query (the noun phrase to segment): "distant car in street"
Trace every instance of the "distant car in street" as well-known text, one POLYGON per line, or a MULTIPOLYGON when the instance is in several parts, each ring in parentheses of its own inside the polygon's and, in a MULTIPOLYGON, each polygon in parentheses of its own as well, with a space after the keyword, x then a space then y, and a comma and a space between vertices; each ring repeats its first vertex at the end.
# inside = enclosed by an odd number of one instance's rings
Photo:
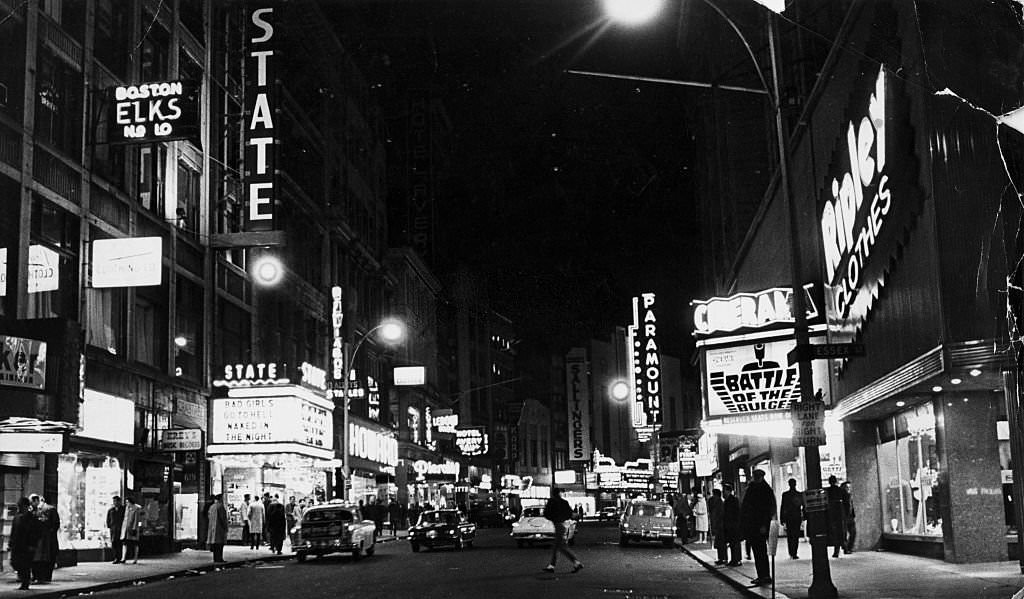
POLYGON ((672 546, 675 537, 674 509, 667 503, 659 501, 634 501, 626 507, 619 525, 620 537, 620 545, 625 546, 632 542, 660 542, 667 546, 672 546))
POLYGON ((618 508, 613 506, 609 506, 601 509, 598 513, 598 521, 611 521, 618 520, 620 516, 618 508))
POLYGON ((470 506, 469 520, 480 527, 498 527, 507 526, 507 520, 503 511, 496 504, 478 504, 470 506))
POLYGON ((423 512, 416 523, 408 529, 408 538, 412 552, 419 552, 421 547, 432 548, 448 546, 461 550, 467 547, 472 547, 475 536, 477 525, 469 521, 467 517, 459 511, 453 510, 432 510, 423 512))
POLYGON ((353 507, 338 503, 329 503, 310 507, 305 511, 297 528, 292 549, 300 563, 310 555, 320 556, 332 553, 351 552, 353 558, 358 559, 364 555, 374 555, 376 543, 375 523, 370 520, 356 520, 357 511, 353 507))
MULTIPOLYGON (((513 523, 511 535, 518 547, 553 541, 555 532, 554 524, 543 515, 544 507, 537 506, 525 508, 519 520, 513 523)), ((574 545, 577 526, 576 519, 566 520, 566 544, 574 545)))

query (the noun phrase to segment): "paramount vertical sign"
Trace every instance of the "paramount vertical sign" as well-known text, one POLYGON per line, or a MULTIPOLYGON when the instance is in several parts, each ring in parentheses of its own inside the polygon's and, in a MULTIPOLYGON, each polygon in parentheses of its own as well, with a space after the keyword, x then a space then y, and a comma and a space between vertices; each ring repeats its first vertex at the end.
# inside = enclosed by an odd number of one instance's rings
POLYGON ((585 350, 581 348, 574 348, 566 355, 566 386, 568 410, 569 461, 590 461, 592 452, 590 434, 590 402, 588 366, 585 350))
POLYGON ((275 51, 272 45, 274 35, 273 18, 273 8, 259 8, 251 11, 249 22, 247 74, 249 91, 246 95, 245 117, 246 141, 245 156, 247 192, 247 209, 245 213, 245 230, 250 231, 266 231, 275 229, 275 205, 276 201, 275 180, 276 158, 276 110, 275 51))
POLYGON ((631 408, 632 419, 634 428, 642 429, 661 425, 663 420, 661 396, 660 363, 660 355, 657 340, 657 323, 654 309, 655 293, 645 293, 633 298, 633 324, 627 328, 628 349, 633 369, 633 402, 631 408))

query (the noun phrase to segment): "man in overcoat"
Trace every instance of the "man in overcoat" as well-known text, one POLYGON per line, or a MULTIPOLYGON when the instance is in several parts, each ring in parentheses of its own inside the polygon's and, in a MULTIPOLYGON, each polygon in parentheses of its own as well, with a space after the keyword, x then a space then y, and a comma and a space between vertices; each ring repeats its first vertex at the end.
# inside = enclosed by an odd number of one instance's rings
POLYGON ((747 489, 742 502, 741 511, 741 520, 742 534, 747 541, 754 556, 757 577, 751 582, 756 585, 770 584, 772 581, 767 551, 767 542, 770 524, 777 516, 777 507, 774 492, 765 480, 765 471, 756 468, 752 473, 752 480, 747 489))
POLYGON ((106 516, 106 525, 110 535, 112 552, 114 557, 112 564, 122 563, 123 559, 123 544, 121 536, 121 532, 125 513, 125 509, 120 496, 115 496, 111 499, 113 504, 108 510, 106 516))
POLYGON ((739 500, 733 493, 734 488, 731 483, 723 483, 723 513, 722 542, 728 546, 730 561, 726 564, 733 567, 742 565, 742 538, 740 525, 741 507, 739 500))
POLYGON ((32 568, 39 537, 40 526, 38 521, 31 509, 31 502, 27 497, 21 497, 17 503, 17 513, 14 517, 12 522, 9 539, 10 564, 17 574, 17 579, 20 584, 19 589, 28 591, 32 575, 32 568))
POLYGON ((32 573, 33 579, 39 582, 51 582, 53 570, 57 561, 58 547, 58 533, 60 526, 60 519, 55 506, 49 504, 38 495, 34 494, 30 496, 36 518, 39 522, 39 541, 37 545, 32 567, 32 573))
POLYGON ((210 548, 213 554, 213 561, 216 563, 221 563, 225 561, 223 558, 223 550, 227 535, 227 513, 222 501, 222 495, 218 494, 213 497, 213 501, 208 510, 207 544, 210 548))

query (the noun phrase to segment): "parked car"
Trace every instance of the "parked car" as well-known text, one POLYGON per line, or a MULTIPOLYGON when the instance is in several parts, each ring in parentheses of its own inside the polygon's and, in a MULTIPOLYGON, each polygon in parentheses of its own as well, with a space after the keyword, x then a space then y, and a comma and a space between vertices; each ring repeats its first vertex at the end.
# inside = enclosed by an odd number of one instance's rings
POLYGON ((408 538, 413 552, 419 552, 421 547, 433 548, 443 546, 451 546, 460 550, 468 547, 472 547, 477 526, 469 520, 463 513, 453 510, 432 510, 423 512, 415 524, 408 530, 408 538))
MULTIPOLYGON (((540 542, 549 542, 553 540, 555 531, 554 524, 543 515, 543 507, 526 507, 519 520, 513 523, 511 535, 518 547, 529 545, 540 542)), ((566 542, 570 545, 574 545, 577 523, 575 519, 571 519, 566 522, 566 542)))
POLYGON ((620 538, 620 545, 625 546, 632 542, 660 542, 667 546, 672 546, 675 537, 674 509, 667 503, 659 501, 634 501, 626 507, 619 524, 620 538))
POLYGON ((620 516, 618 508, 613 506, 609 506, 601 509, 598 513, 598 521, 613 521, 618 520, 620 516))
POLYGON ((320 556, 332 553, 351 552, 354 559, 358 559, 363 555, 374 555, 376 543, 375 525, 373 521, 357 519, 357 510, 351 506, 333 502, 323 505, 310 506, 305 512, 297 528, 292 548, 299 562, 303 562, 310 555, 320 556))

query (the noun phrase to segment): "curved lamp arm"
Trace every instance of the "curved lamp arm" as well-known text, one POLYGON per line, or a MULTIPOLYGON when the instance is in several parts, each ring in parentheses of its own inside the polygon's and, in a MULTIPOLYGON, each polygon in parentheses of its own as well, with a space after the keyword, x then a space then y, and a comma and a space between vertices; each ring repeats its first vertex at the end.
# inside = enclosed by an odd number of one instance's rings
POLYGON ((773 105, 773 109, 779 109, 778 99, 769 86, 750 44, 737 25, 720 7, 711 0, 702 0, 703 3, 715 11, 721 18, 727 22, 741 42, 746 50, 748 55, 752 61, 756 73, 770 101, 773 105))

